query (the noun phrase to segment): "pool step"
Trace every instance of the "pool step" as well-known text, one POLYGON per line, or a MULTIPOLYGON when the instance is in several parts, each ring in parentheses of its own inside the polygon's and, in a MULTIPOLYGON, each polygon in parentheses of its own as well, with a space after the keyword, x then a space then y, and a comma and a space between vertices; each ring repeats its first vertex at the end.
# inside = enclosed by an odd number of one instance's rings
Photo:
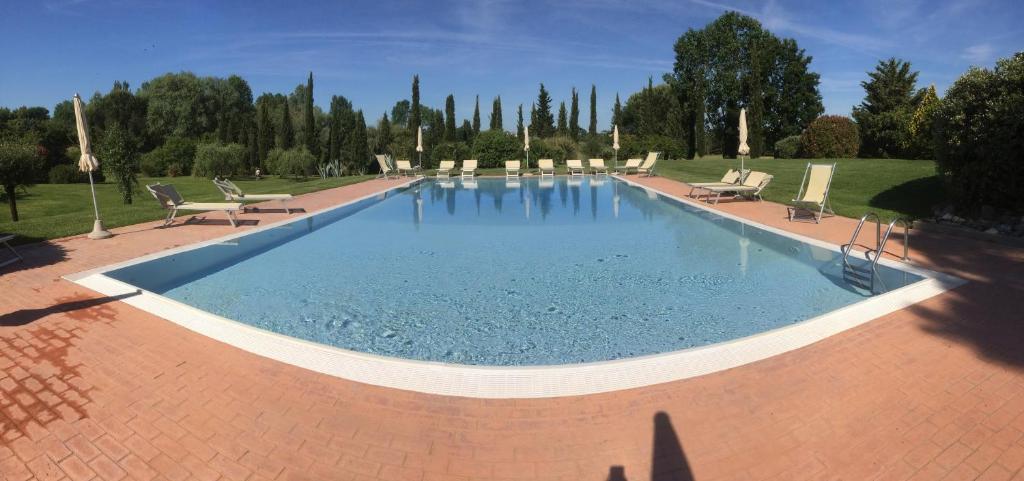
POLYGON ((869 268, 862 268, 846 263, 843 269, 843 276, 845 281, 858 287, 871 291, 873 291, 874 285, 874 280, 875 276, 873 271, 869 268))

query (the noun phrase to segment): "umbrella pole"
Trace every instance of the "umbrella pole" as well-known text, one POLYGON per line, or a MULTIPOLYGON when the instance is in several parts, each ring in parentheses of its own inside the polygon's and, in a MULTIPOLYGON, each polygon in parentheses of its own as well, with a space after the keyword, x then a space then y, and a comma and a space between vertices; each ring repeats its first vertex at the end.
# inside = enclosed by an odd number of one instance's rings
POLYGON ((91 239, 103 239, 111 237, 113 235, 104 228, 102 221, 99 216, 98 207, 95 191, 93 178, 91 169, 88 173, 90 183, 90 187, 94 209, 95 218, 94 223, 94 227, 92 231, 88 236, 91 239))
POLYGON ((526 165, 524 170, 528 170, 529 168, 529 150, 526 150, 526 165))

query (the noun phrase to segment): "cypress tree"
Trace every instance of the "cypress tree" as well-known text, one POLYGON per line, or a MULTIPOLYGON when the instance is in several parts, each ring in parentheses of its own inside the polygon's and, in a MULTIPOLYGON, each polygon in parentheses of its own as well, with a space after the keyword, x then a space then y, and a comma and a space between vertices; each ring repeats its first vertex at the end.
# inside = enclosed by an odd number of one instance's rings
POLYGON ((282 116, 280 130, 277 140, 277 147, 286 150, 292 148, 294 144, 294 128, 292 122, 288 100, 286 97, 283 101, 282 116))
POLYGON ((318 155, 319 149, 316 132, 314 112, 313 83, 313 75, 311 71, 308 77, 306 91, 304 137, 306 147, 314 156, 318 155))
POLYGON ((690 120, 692 142, 690 149, 690 157, 703 157, 706 152, 706 131, 705 124, 706 110, 705 89, 704 82, 698 80, 695 84, 690 96, 690 100, 692 105, 691 112, 692 116, 690 120))
POLYGON ((616 93, 612 116, 612 126, 619 125, 622 119, 622 106, 619 98, 619 94, 616 93))
POLYGON ((476 96, 472 125, 472 130, 474 135, 479 134, 481 127, 481 123, 479 103, 479 95, 476 96))
POLYGON ((500 96, 498 96, 493 100, 492 111, 490 118, 490 130, 502 130, 503 128, 502 109, 500 96))
POLYGON ((391 135, 391 123, 386 112, 385 112, 378 126, 378 139, 377 152, 386 153, 389 146, 392 140, 391 135))
POLYGON ((259 103, 258 112, 258 123, 257 127, 258 143, 258 150, 257 154, 258 160, 258 165, 265 166, 265 162, 269 151, 273 146, 275 137, 273 126, 270 116, 269 109, 266 101, 259 103))
POLYGON ((565 135, 568 133, 567 120, 567 111, 564 100, 562 103, 561 101, 557 121, 557 131, 558 135, 565 135))
POLYGON ((354 118, 353 127, 347 141, 347 164, 344 169, 346 172, 365 172, 368 166, 369 150, 365 120, 361 110, 355 113, 354 118))
POLYGON ((750 103, 748 107, 748 113, 747 120, 749 135, 748 145, 750 149, 750 158, 760 158, 764 151, 764 114, 763 85, 761 61, 761 54, 759 49, 755 48, 751 53, 751 71, 748 77, 750 103))
POLYGON ((446 99, 445 110, 444 139, 447 141, 456 141, 456 135, 455 104, 453 95, 451 93, 446 99))
POLYGON ((458 130, 458 136, 457 140, 464 142, 469 142, 473 137, 473 128, 469 120, 464 119, 462 126, 458 130))
POLYGON ((412 130, 414 130, 421 125, 420 98, 419 79, 418 75, 414 75, 412 87, 412 100, 411 111, 409 117, 409 122, 408 127, 412 130))
POLYGON ((590 97, 590 120, 588 130, 589 135, 594 136, 597 134, 597 110, 596 103, 597 99, 596 92, 596 86, 592 84, 592 89, 590 97))
POLYGON ((537 103, 535 106, 535 113, 531 113, 531 127, 536 129, 535 135, 538 137, 546 137, 551 136, 554 132, 554 117, 551 110, 551 96, 541 82, 539 89, 537 103))
POLYGON ((523 111, 522 104, 519 104, 518 108, 517 127, 517 137, 522 138, 524 131, 524 124, 523 111))
POLYGON ((569 134, 574 141, 579 139, 579 115, 578 92, 573 86, 572 93, 570 115, 568 124, 569 134))

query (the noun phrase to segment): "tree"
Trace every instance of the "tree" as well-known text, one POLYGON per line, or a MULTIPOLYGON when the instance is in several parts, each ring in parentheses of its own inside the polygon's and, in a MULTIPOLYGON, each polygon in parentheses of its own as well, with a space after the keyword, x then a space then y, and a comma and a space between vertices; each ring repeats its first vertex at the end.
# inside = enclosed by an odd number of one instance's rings
POLYGON ((137 142, 132 138, 127 130, 115 122, 107 131, 100 144, 99 154, 103 161, 102 165, 107 178, 112 179, 125 204, 131 204, 133 200, 133 195, 138 186, 137 178, 135 173, 138 169, 139 154, 137 142))
POLYGON ((596 90, 596 86, 592 84, 592 88, 590 96, 590 120, 588 128, 588 134, 591 136, 595 136, 597 133, 597 108, 596 104, 597 100, 596 90))
POLYGON ((200 134, 213 131, 216 125, 211 103, 207 101, 208 96, 200 79, 190 72, 181 72, 162 75, 142 84, 138 95, 147 101, 146 119, 148 132, 156 139, 161 140, 169 136, 190 137, 198 137, 200 134))
POLYGON ((492 106, 492 111, 490 117, 490 130, 503 130, 502 108, 501 104, 501 100, 500 96, 496 96, 494 100, 492 106))
POLYGON ((456 130, 455 107, 455 103, 453 95, 451 94, 446 97, 445 109, 444 140, 448 141, 452 141, 456 140, 457 133, 456 130))
POLYGON ((531 127, 536 131, 532 134, 538 137, 548 137, 554 133, 554 118, 551 109, 551 99, 550 95, 541 82, 536 105, 536 114, 531 116, 531 127))
POLYGON ((418 75, 414 75, 412 87, 412 101, 410 110, 408 127, 412 130, 414 130, 422 124, 420 101, 420 96, 419 79, 418 75))
POLYGON ((894 58, 879 62, 874 71, 868 73, 869 79, 860 83, 867 94, 862 103, 853 109, 853 116, 859 126, 861 137, 861 156, 890 158, 902 156, 910 144, 910 124, 913 113, 923 93, 915 92, 918 72, 911 71, 911 63, 894 58))
POLYGON ((294 144, 294 128, 292 122, 292 118, 287 100, 285 99, 283 105, 280 128, 277 139, 276 147, 285 150, 291 149, 294 144))
POLYGON ((361 110, 355 112, 354 120, 354 124, 351 135, 348 137, 347 152, 348 165, 344 166, 347 172, 364 172, 368 169, 369 165, 370 154, 365 119, 361 110))
POLYGON ((375 151, 383 153, 387 153, 389 147, 392 141, 391 124, 386 112, 385 112, 378 125, 377 145, 375 151))
POLYGON ((619 93, 616 93, 615 100, 613 108, 612 117, 612 127, 620 125, 622 121, 622 106, 619 97, 619 93))
POLYGON ((568 135, 567 117, 567 111, 564 100, 562 103, 561 101, 557 121, 557 135, 568 135))
POLYGON ((21 186, 31 185, 42 166, 42 161, 38 147, 31 143, 0 139, 0 182, 6 194, 12 221, 16 223, 19 219, 17 208, 17 196, 16 189, 21 186))
POLYGON ((410 100, 399 100, 393 107, 391 111, 391 121, 398 126, 407 125, 410 121, 409 116, 411 107, 410 106, 410 100))
POLYGON ((909 152, 912 157, 919 159, 935 159, 933 130, 934 132, 935 115, 940 105, 940 100, 937 95, 935 86, 931 85, 924 91, 911 119, 909 127, 910 141, 909 152))
POLYGON ((570 136, 574 141, 577 141, 579 137, 579 110, 578 93, 574 86, 571 93, 571 105, 568 125, 570 136))
POLYGON ((263 101, 257 101, 257 142, 258 146, 257 150, 257 154, 259 165, 264 166, 269 152, 274 146, 275 135, 272 121, 270 115, 270 99, 263 101))
POLYGON ((465 142, 467 143, 471 141, 474 135, 474 132, 471 124, 468 119, 464 119, 462 125, 457 131, 457 136, 456 140, 460 142, 465 142))
POLYGON ((523 108, 522 104, 519 104, 517 114, 517 137, 522 138, 524 131, 524 127, 523 108))
POLYGON ((304 134, 304 144, 311 154, 317 157, 319 150, 319 145, 317 141, 316 128, 314 112, 313 83, 313 75, 310 71, 308 78, 305 94, 305 111, 304 134))
POLYGON ((479 95, 476 96, 473 118, 472 123, 472 130, 474 135, 479 133, 481 128, 481 123, 479 103, 479 95))

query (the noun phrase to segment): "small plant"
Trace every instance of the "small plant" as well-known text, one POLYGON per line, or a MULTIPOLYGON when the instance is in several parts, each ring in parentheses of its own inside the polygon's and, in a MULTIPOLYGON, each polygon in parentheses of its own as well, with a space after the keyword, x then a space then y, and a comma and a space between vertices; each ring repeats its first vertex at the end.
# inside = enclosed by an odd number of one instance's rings
POLYGON ((825 115, 814 120, 801 135, 800 144, 800 151, 805 158, 852 158, 856 157, 860 144, 860 139, 857 125, 848 117, 833 115, 825 115))

